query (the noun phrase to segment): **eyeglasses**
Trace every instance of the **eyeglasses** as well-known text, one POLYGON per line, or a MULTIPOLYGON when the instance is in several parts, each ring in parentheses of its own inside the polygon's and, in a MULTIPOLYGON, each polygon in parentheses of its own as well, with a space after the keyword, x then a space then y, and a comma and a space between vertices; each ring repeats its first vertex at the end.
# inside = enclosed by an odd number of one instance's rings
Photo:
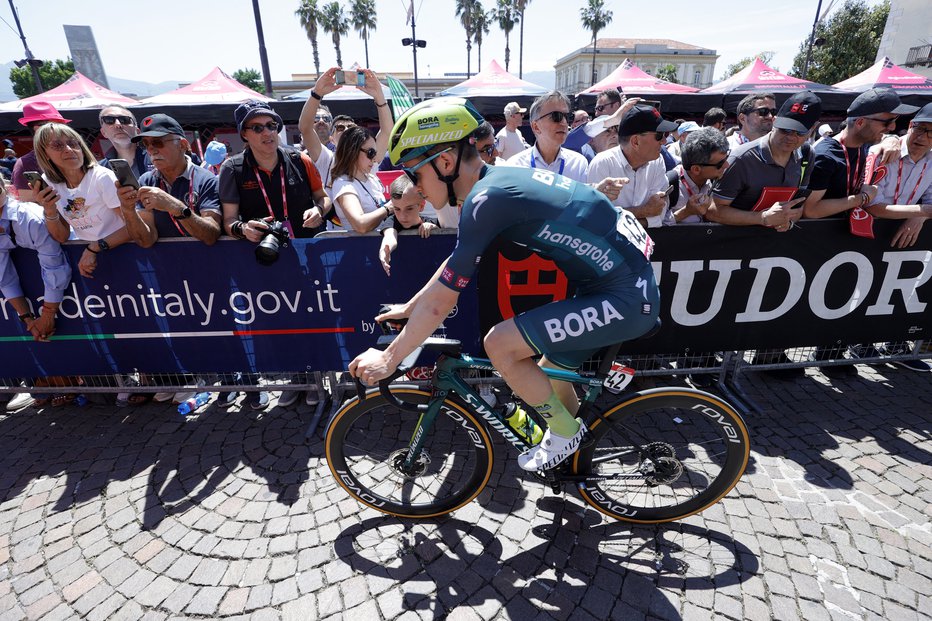
POLYGON ((376 159, 377 151, 375 148, 369 148, 367 149, 360 149, 360 152, 364 153, 368 159, 372 160, 376 159))
POLYGON ((408 178, 415 184, 419 183, 416 171, 426 164, 431 162, 442 154, 452 150, 453 147, 448 147, 426 158, 411 168, 402 167, 401 169, 408 178))
POLYGON ((486 147, 480 148, 477 147, 477 151, 480 153, 484 153, 487 157, 491 158, 495 149, 494 143, 486 147))
POLYGON ((605 108, 615 105, 617 105, 612 102, 611 102, 603 104, 595 106, 594 110, 596 114, 596 115, 600 115, 605 108))
POLYGON ((662 142, 665 138, 667 134, 663 132, 641 132, 640 135, 653 135, 658 142, 662 142))
POLYGON ((257 134, 262 134, 266 130, 272 131, 277 133, 280 127, 278 123, 274 121, 270 121, 264 124, 254 124, 246 126, 246 130, 247 129, 257 134))
POLYGON ((171 138, 158 137, 149 139, 144 138, 140 141, 146 150, 155 149, 161 149, 165 147, 166 143, 174 142, 180 139, 178 138, 171 138))
POLYGON ((919 136, 920 135, 925 134, 926 137, 932 138, 932 126, 925 126, 925 127, 913 124, 910 125, 910 130, 919 136))
POLYGON ((564 121, 568 124, 572 123, 574 119, 574 114, 569 112, 553 111, 552 112, 543 114, 537 117, 537 120, 541 120, 544 118, 549 118, 552 122, 557 123, 564 121))
POLYGON ((118 121, 123 125, 131 126, 136 124, 133 118, 129 116, 117 115, 118 116, 108 115, 104 116, 100 117, 100 121, 107 125, 114 125, 118 121))
POLYGON ((809 131, 799 131, 781 128, 777 128, 779 132, 788 135, 798 138, 803 138, 808 136, 809 131))
POLYGON ((722 160, 717 163, 712 163, 710 162, 698 164, 699 166, 708 167, 712 167, 719 170, 727 163, 728 157, 728 153, 726 153, 722 160))
POLYGON ((341 132, 347 130, 352 125, 346 124, 341 123, 339 124, 334 125, 333 131, 336 132, 341 132))
POLYGON ((896 123, 898 119, 898 115, 890 119, 885 119, 867 116, 863 118, 881 123, 887 126, 891 125, 896 123))
POLYGON ((64 151, 66 147, 76 151, 81 151, 81 143, 78 141, 73 139, 69 139, 64 141, 58 140, 49 142, 47 146, 48 149, 58 152, 64 151))
POLYGON ((321 122, 321 121, 329 123, 332 122, 332 117, 328 116, 315 116, 315 122, 321 122))
POLYGON ((760 107, 748 111, 746 114, 756 113, 760 116, 765 118, 769 116, 776 116, 778 110, 775 108, 760 107))

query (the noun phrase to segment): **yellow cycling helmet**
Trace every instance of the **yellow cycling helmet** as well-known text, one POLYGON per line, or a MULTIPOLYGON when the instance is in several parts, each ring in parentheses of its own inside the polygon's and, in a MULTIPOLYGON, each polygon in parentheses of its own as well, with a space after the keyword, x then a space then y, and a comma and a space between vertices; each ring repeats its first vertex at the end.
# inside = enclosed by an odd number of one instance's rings
POLYGON ((441 97, 425 101, 405 111, 393 127, 389 144, 391 162, 395 165, 408 161, 423 154, 438 144, 456 142, 470 135, 485 120, 468 100, 457 97, 441 97))

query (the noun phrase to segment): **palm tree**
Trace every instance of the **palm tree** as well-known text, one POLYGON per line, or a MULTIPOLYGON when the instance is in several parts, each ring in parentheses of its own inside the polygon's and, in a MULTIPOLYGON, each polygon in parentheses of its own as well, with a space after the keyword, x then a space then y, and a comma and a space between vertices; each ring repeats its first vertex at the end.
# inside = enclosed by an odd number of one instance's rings
POLYGON ((335 48, 338 66, 343 67, 340 45, 341 36, 346 35, 349 30, 349 22, 343 12, 343 7, 335 1, 323 6, 322 17, 320 21, 321 26, 325 32, 330 33, 335 48))
POLYGON ((656 77, 674 83, 679 83, 677 77, 677 67, 672 64, 667 64, 659 68, 656 73, 656 77))
POLYGON ((604 0, 588 0, 588 7, 579 10, 582 23, 586 28, 592 32, 592 68, 591 85, 595 83, 596 72, 595 67, 596 41, 598 32, 603 29, 611 23, 613 12, 604 8, 604 0))
POLYGON ((467 78, 469 78, 471 73, 471 51, 474 28, 473 27, 473 19, 475 11, 475 6, 479 0, 456 0, 455 7, 455 15, 460 18, 460 21, 466 32, 467 64, 467 78))
POLYGON ((320 64, 317 39, 318 31, 318 25, 322 17, 322 13, 317 4, 317 0, 300 0, 299 8, 294 12, 299 19, 301 26, 304 30, 307 37, 311 43, 313 52, 313 58, 316 74, 320 76, 320 64))
POLYGON ((368 52, 368 42, 369 34, 377 28, 377 21, 375 0, 352 0, 350 11, 350 20, 354 29, 358 32, 364 41, 365 49, 366 67, 370 67, 368 52))
POLYGON ((472 19, 474 31, 474 39, 477 45, 478 51, 478 57, 477 66, 479 71, 482 71, 481 54, 481 49, 484 35, 490 34, 490 14, 486 12, 482 6, 480 1, 476 1, 474 8, 474 14, 472 19))
POLYGON ((505 58, 506 71, 508 70, 510 61, 510 33, 519 19, 514 6, 513 0, 497 0, 497 5, 493 8, 491 13, 492 19, 496 21, 506 37, 505 58))
POLYGON ((519 16, 520 28, 519 51, 519 78, 523 77, 523 40, 525 19, 524 18, 525 9, 531 0, 514 0, 515 8, 519 16))

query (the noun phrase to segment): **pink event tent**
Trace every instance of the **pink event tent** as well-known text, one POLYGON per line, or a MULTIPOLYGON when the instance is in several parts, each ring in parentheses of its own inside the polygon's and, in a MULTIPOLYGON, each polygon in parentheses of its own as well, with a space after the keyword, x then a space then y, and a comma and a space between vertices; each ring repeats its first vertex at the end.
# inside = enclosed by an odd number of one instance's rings
POLYGON ((888 57, 884 57, 872 66, 860 73, 834 85, 835 88, 861 92, 876 87, 888 87, 894 89, 899 95, 908 95, 917 94, 932 95, 932 81, 924 76, 910 72, 893 63, 888 57))
POLYGON ((684 85, 676 84, 650 75, 642 70, 627 57, 616 69, 603 79, 587 89, 579 93, 579 95, 596 95, 605 90, 620 87, 625 94, 665 94, 696 93, 698 89, 684 85))
POLYGON ((535 97, 547 93, 548 89, 520 79, 509 73, 496 61, 492 60, 486 68, 470 78, 439 93, 439 95, 471 98, 476 97, 535 97))
POLYGON ((160 104, 164 105, 181 104, 235 103, 252 99, 262 101, 274 101, 273 99, 252 90, 233 79, 219 68, 215 68, 203 78, 181 88, 142 100, 142 104, 160 104))
POLYGON ((771 68, 759 59, 755 59, 753 63, 727 79, 702 90, 701 93, 739 93, 748 94, 758 91, 780 92, 809 90, 816 91, 824 90, 833 91, 832 87, 789 76, 771 68))
POLYGON ((120 104, 126 106, 138 105, 137 101, 110 90, 94 82, 79 72, 75 72, 70 78, 60 85, 43 93, 27 98, 9 102, 0 105, 0 110, 7 111, 14 111, 21 110, 25 104, 38 101, 43 101, 53 104, 58 110, 67 110, 100 108, 110 104, 120 104))

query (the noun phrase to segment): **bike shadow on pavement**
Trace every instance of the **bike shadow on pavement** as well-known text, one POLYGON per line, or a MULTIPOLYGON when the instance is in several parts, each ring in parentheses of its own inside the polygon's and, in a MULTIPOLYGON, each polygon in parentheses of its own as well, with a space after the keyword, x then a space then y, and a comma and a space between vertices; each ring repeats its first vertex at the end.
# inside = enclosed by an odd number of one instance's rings
POLYGON ((258 414, 248 410, 222 410, 211 405, 195 416, 181 418, 172 405, 148 404, 136 407, 119 409, 93 406, 34 410, 28 409, 0 418, 0 440, 5 448, 0 457, 0 502, 19 496, 33 481, 46 477, 54 480, 52 512, 64 511, 100 496, 112 482, 129 483, 129 487, 147 486, 142 519, 145 529, 157 526, 166 515, 182 512, 222 489, 232 495, 235 486, 244 486, 244 477, 263 491, 268 500, 290 505, 299 500, 301 484, 311 475, 312 448, 303 442, 308 417, 292 409, 272 408, 258 414))
POLYGON ((451 517, 418 521, 376 516, 343 530, 334 543, 335 555, 357 572, 398 584, 402 592, 400 603, 396 595, 383 594, 398 610, 399 617, 405 611, 427 612, 435 619, 445 618, 455 609, 466 606, 484 618, 531 619, 546 612, 555 618, 628 618, 648 615, 653 618, 680 619, 685 600, 711 600, 716 589, 740 584, 759 572, 759 560, 748 548, 723 533, 687 523, 644 526, 605 521, 599 513, 568 498, 547 497, 537 500, 537 512, 532 520, 508 516, 502 523, 469 505, 451 517))

